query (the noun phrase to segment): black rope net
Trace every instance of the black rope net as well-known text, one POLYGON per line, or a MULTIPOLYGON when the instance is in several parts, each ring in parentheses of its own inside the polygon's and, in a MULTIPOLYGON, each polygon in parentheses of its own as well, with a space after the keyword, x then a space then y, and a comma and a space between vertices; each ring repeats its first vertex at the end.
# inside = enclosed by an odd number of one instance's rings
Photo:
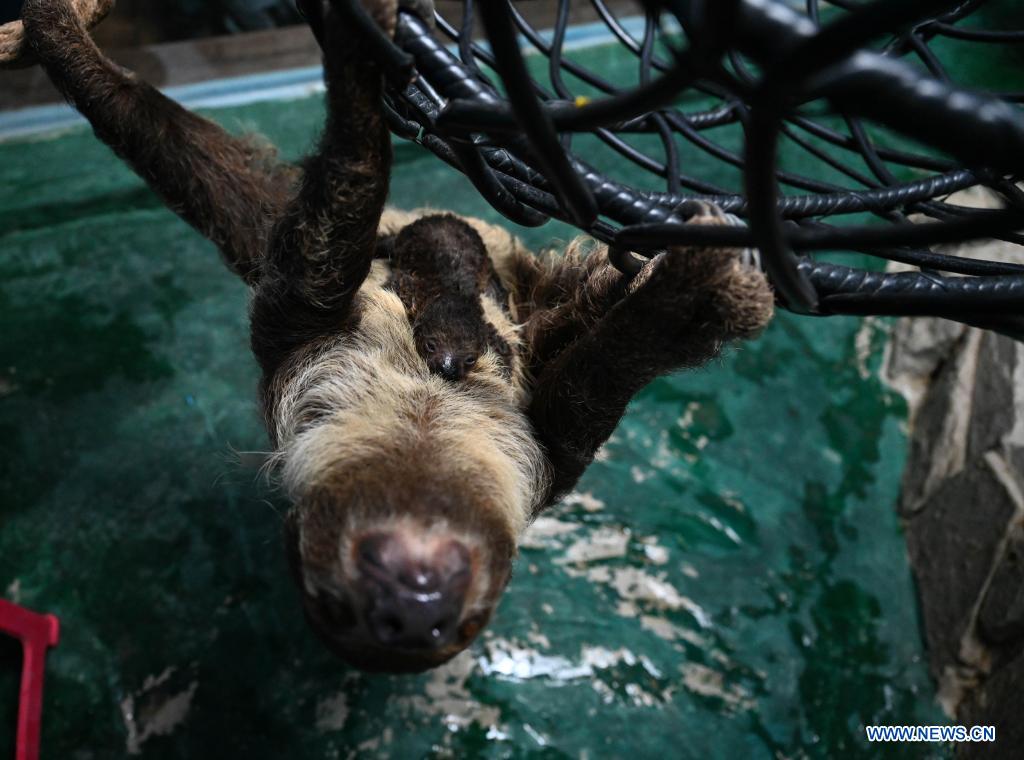
POLYGON ((517 224, 534 226, 556 217, 609 244, 614 264, 628 273, 668 245, 724 245, 756 249, 783 307, 805 314, 935 315, 1024 338, 1024 266, 949 254, 950 244, 973 240, 1024 241, 1024 115, 1024 11, 1018 1, 862 0, 648 0, 625 9, 609 0, 550 0, 554 27, 542 32, 526 19, 539 2, 464 0, 454 18, 436 14, 433 24, 403 11, 394 46, 381 38, 380 55, 392 77, 387 102, 392 131, 420 143, 466 175, 495 209, 517 224), (573 50, 572 14, 585 6, 626 54, 626 72, 573 50), (736 222, 732 227, 687 224, 701 201, 711 201, 736 222), (951 194, 977 186, 987 188, 992 208, 975 208, 950 199, 951 194), (904 271, 886 271, 888 262, 902 262, 904 271))

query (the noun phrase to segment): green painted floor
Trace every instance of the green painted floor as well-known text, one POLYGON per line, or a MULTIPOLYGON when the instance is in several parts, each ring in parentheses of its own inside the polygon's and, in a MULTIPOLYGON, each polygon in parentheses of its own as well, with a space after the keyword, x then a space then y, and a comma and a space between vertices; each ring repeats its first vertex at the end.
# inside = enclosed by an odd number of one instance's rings
MULTIPOLYGON (((85 130, 78 129, 60 137, 0 144, 0 595, 62 618, 63 641, 48 659, 43 737, 45 758, 114 758, 137 752, 146 758, 547 757, 718 758, 944 756, 946 749, 924 745, 867 747, 862 725, 942 722, 926 672, 912 586, 894 505, 904 458, 904 403, 877 380, 885 324, 779 316, 765 336, 701 371, 658 380, 644 392, 573 496, 542 519, 530 537, 496 621, 472 650, 441 670, 418 677, 372 677, 345 669, 308 632, 284 564, 280 531, 284 500, 257 472, 267 442, 254 405, 257 370, 247 347, 246 290, 222 268, 212 247, 174 217, 85 130)), ((403 207, 439 201, 458 211, 496 219, 467 183, 415 146, 399 146, 392 203, 403 207)), ((213 115, 231 128, 261 130, 293 157, 307 149, 323 113, 315 100, 222 110, 213 115)), ((16 698, 17 649, 0 643, 0 757, 10 756, 16 698)), ((521 232, 536 247, 570 236, 566 227, 521 232)))

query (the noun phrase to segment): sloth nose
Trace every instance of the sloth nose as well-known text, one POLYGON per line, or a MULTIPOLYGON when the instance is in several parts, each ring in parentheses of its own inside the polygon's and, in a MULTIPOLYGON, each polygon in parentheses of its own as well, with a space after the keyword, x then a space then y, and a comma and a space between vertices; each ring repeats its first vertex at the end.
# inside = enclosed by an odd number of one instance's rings
POLYGON ((457 361, 451 352, 444 352, 432 362, 430 368, 433 372, 450 381, 458 381, 463 377, 461 364, 457 361))
POLYGON ((451 644, 455 637, 471 575, 469 552, 463 544, 454 540, 446 540, 428 545, 396 533, 376 533, 363 538, 357 546, 357 562, 361 575, 366 600, 365 620, 371 634, 378 644, 407 649, 439 649, 451 644))

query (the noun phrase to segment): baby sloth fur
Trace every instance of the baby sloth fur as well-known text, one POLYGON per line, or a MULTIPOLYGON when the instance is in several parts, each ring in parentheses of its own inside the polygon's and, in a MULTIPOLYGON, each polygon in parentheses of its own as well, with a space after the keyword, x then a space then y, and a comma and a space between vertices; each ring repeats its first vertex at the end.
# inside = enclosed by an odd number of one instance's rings
POLYGON ((394 237, 380 242, 381 254, 390 260, 392 267, 392 286, 402 299, 410 319, 417 351, 432 372, 451 381, 460 381, 473 370, 482 354, 491 350, 507 375, 509 369, 510 346, 485 315, 485 303, 508 312, 507 294, 502 287, 481 237, 467 222, 450 214, 424 216, 404 228, 394 237))
MULTIPOLYGON (((538 259, 505 230, 476 220, 386 209, 392 143, 382 113, 383 78, 365 36, 354 35, 331 3, 304 2, 325 48, 327 122, 318 146, 298 167, 282 162, 260 141, 230 135, 219 126, 184 109, 107 59, 90 40, 71 0, 25 0, 22 11, 27 40, 52 81, 91 123, 97 136, 142 177, 174 211, 217 245, 229 269, 251 287, 251 345, 261 370, 259 398, 272 446, 274 466, 292 503, 285 525, 286 548, 307 620, 323 641, 349 663, 368 670, 415 671, 439 665, 469 645, 492 614, 508 581, 520 536, 533 518, 571 489, 619 421, 632 397, 657 376, 707 362, 730 340, 752 336, 769 322, 773 297, 762 274, 743 266, 735 251, 675 248, 649 261, 633 279, 611 267, 605 247, 577 241, 562 254, 538 259)), ((367 11, 386 34, 394 34, 397 0, 363 0, 367 11)), ((690 223, 723 224, 714 207, 707 207, 690 223)))

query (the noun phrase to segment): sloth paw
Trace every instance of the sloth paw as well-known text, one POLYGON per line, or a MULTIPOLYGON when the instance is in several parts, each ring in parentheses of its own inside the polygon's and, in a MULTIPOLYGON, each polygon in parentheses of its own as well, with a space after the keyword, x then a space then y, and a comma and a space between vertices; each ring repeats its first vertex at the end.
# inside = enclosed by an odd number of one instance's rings
POLYGON ((728 338, 747 338, 755 336, 765 328, 774 314, 774 295, 766 278, 759 268, 744 263, 741 254, 736 254, 732 265, 725 274, 713 298, 715 310, 721 319, 728 338))
MULTIPOLYGON (((662 312, 666 319, 674 312, 693 311, 696 318, 715 323, 723 340, 752 337, 767 325, 774 313, 774 297, 766 278, 756 265, 756 258, 741 250, 704 247, 675 247, 649 261, 630 284, 630 292, 648 308, 662 312)), ((708 203, 706 208, 691 216, 688 223, 696 224, 729 225, 731 221, 714 206, 708 203)))

